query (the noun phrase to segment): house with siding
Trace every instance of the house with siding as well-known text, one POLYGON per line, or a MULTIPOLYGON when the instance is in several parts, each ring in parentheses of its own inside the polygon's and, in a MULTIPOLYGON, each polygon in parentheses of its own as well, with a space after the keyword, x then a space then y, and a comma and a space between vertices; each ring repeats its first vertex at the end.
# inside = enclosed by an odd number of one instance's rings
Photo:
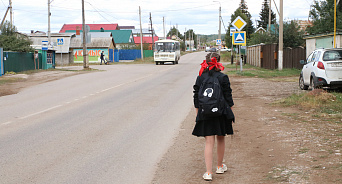
POLYGON ((117 47, 116 48, 120 49, 122 48, 134 46, 135 44, 132 32, 132 30, 113 30, 109 32, 113 33, 112 34, 117 47))
MULTIPOLYGON (((159 38, 158 36, 155 36, 154 35, 153 40, 152 42, 152 37, 143 37, 142 42, 144 44, 148 44, 148 50, 152 50, 153 47, 152 47, 156 40, 157 42, 159 38)), ((139 37, 134 37, 134 41, 137 46, 139 46, 141 43, 141 38, 139 37)))
MULTIPOLYGON (((114 55, 114 50, 116 46, 111 32, 90 32, 91 36, 91 42, 87 44, 87 49, 89 61, 91 63, 99 63, 100 61, 100 56, 102 51, 104 51, 105 57, 109 60, 113 61, 114 55)), ((77 35, 76 37, 72 39, 70 45, 70 49, 73 54, 73 63, 82 63, 83 61, 83 50, 82 37, 81 35, 77 35)))
MULTIPOLYGON (((70 44, 72 39, 76 37, 75 33, 51 33, 51 37, 52 47, 50 49, 55 51, 55 64, 58 65, 66 65, 72 63, 72 53, 70 50, 70 44), (63 40, 63 44, 57 44, 57 40, 61 40, 62 39, 63 40)), ((31 41, 32 41, 32 45, 31 46, 36 50, 42 50, 42 41, 48 41, 48 36, 43 32, 44 33, 40 32, 33 33, 32 31, 32 33, 28 35, 31 41)))

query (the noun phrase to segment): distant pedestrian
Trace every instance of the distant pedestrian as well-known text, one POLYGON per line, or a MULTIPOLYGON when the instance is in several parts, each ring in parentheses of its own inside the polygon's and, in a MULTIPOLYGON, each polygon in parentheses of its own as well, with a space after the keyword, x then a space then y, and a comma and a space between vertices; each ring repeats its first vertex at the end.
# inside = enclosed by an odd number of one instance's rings
POLYGON ((101 56, 100 57, 101 61, 100 65, 102 65, 102 60, 104 63, 105 64, 106 64, 104 52, 103 50, 101 53, 101 56))
POLYGON ((223 162, 225 147, 225 135, 232 135, 233 131, 232 122, 235 122, 235 118, 231 108, 234 104, 232 96, 232 91, 229 79, 227 75, 220 72, 225 69, 220 62, 220 55, 216 53, 209 53, 201 65, 201 69, 194 85, 194 104, 197 113, 195 126, 193 130, 192 134, 199 137, 205 137, 205 152, 204 150, 206 168, 206 172, 203 176, 203 180, 212 180, 213 151, 216 136, 217 144, 217 163, 216 174, 222 174, 227 170, 227 166, 223 162), (215 89, 220 89, 221 94, 220 107, 216 108, 212 108, 212 114, 206 113, 206 105, 203 105, 205 100, 203 98, 211 98, 215 96, 215 89), (220 87, 215 87, 203 89, 206 82, 210 79, 211 80, 218 81, 220 87), (218 112, 220 114, 213 114, 218 112), (219 111, 221 107, 222 111, 219 111))

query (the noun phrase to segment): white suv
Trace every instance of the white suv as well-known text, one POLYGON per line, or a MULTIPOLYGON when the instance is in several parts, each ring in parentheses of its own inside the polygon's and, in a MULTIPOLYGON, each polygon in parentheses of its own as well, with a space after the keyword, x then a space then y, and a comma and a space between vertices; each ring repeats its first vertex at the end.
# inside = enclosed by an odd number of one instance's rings
POLYGON ((310 87, 312 89, 321 87, 336 88, 342 88, 342 48, 335 49, 318 49, 312 52, 309 56, 306 61, 302 60, 299 62, 304 65, 302 71, 299 78, 299 86, 302 90, 306 90, 310 87))

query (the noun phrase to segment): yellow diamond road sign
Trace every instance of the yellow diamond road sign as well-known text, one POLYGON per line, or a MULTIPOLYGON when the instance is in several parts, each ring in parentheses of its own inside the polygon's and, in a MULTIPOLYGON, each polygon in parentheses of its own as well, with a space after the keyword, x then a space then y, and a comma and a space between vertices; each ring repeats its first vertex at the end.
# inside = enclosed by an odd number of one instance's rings
POLYGON ((239 15, 232 23, 235 28, 239 31, 241 31, 247 24, 239 15))

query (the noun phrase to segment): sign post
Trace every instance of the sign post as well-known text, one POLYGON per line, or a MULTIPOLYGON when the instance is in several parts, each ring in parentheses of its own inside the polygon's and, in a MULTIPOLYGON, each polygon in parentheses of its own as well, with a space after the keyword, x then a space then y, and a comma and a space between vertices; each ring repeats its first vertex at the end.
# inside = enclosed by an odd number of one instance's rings
POLYGON ((57 46, 59 46, 61 55, 61 59, 62 67, 63 67, 62 52, 63 51, 62 47, 64 44, 64 39, 62 38, 57 38, 57 46))
POLYGON ((239 15, 232 23, 232 25, 236 28, 237 32, 233 32, 233 45, 239 45, 240 64, 240 71, 241 73, 243 69, 242 66, 241 49, 241 45, 246 46, 246 33, 245 31, 241 31, 247 24, 239 15))
POLYGON ((243 67, 242 69, 242 64, 241 49, 241 45, 244 46, 246 46, 246 32, 244 31, 237 31, 239 32, 234 32, 233 35, 233 45, 239 45, 239 49, 240 63, 240 70, 242 73, 243 67))

